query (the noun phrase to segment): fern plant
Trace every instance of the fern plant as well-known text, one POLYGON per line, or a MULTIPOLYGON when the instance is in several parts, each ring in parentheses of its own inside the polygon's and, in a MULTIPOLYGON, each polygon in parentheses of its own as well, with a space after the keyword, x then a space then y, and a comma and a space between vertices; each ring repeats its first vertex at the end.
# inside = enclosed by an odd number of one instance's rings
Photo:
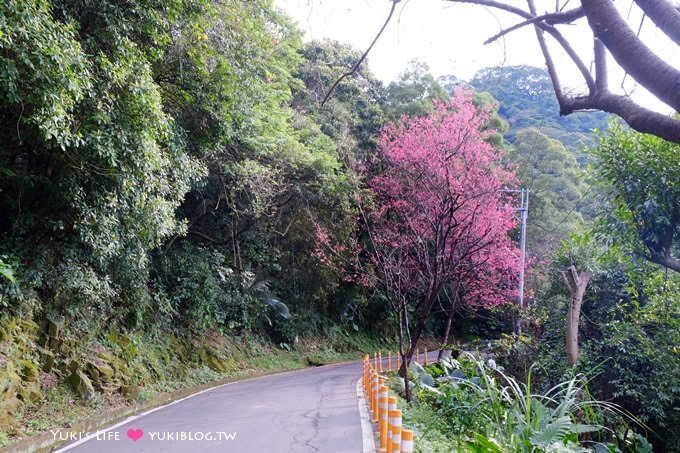
POLYGON ((250 272, 244 272, 242 279, 243 294, 256 304, 262 307, 260 314, 269 326, 273 326, 273 320, 272 316, 284 319, 290 318, 290 312, 288 306, 277 297, 270 289, 270 281, 266 279, 260 280, 256 280, 255 275, 250 272))

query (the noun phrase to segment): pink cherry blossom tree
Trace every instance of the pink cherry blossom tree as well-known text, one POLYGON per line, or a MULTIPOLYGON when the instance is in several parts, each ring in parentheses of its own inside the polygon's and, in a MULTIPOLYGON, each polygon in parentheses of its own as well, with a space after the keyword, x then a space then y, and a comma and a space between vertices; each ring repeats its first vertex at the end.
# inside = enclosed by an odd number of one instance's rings
MULTIPOLYGON (((431 115, 421 118, 403 118, 399 123, 385 126, 379 144, 379 173, 367 182, 373 195, 373 206, 365 215, 369 240, 367 251, 376 273, 376 281, 390 302, 399 320, 400 348, 404 377, 434 304, 444 288, 462 277, 466 279, 469 287, 480 293, 479 287, 492 288, 494 279, 487 276, 505 274, 493 267, 516 266, 518 253, 508 237, 508 232, 515 224, 512 211, 504 208, 508 203, 502 190, 515 183, 513 170, 503 167, 501 152, 488 143, 490 114, 487 109, 473 106, 470 92, 459 90, 452 101, 438 103, 431 115), (413 313, 411 323, 407 315, 413 313)), ((496 295, 480 300, 481 304, 496 304, 500 302, 496 295)))
MULTIPOLYGON (((379 141, 377 160, 371 173, 364 174, 371 197, 357 197, 362 240, 354 239, 351 244, 338 244, 324 227, 318 226, 319 260, 343 273, 343 277, 376 287, 388 300, 397 318, 402 367, 401 373, 407 383, 407 370, 434 304, 446 289, 463 282, 469 295, 467 299, 483 305, 495 305, 509 300, 502 283, 517 270, 519 252, 507 235, 514 226, 513 210, 504 208, 510 203, 502 189, 515 185, 514 171, 503 166, 501 151, 489 144, 490 110, 472 105, 472 93, 460 89, 451 101, 436 103, 433 114, 420 118, 403 117, 398 123, 385 126, 379 141)), ((406 396, 410 399, 409 385, 406 396)))

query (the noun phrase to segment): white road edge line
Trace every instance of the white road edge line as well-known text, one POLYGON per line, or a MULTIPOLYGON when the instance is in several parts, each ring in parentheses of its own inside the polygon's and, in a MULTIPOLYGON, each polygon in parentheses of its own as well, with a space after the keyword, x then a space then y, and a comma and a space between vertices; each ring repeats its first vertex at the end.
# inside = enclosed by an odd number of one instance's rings
POLYGON ((363 446, 363 453, 373 453, 376 451, 375 447, 375 443, 372 426, 370 420, 367 408, 367 404, 363 390, 362 379, 358 379, 356 386, 356 391, 358 399, 358 404, 361 422, 363 446))
MULTIPOLYGON (((63 447, 55 450, 51 453, 60 453, 70 450, 103 434, 119 427, 132 421, 160 410, 174 405, 207 392, 235 384, 243 381, 235 381, 208 388, 203 390, 166 404, 149 410, 129 417, 116 424, 106 428, 97 430, 93 433, 88 433, 88 435, 79 439, 78 440, 63 447)), ((269 377, 296 373, 305 369, 299 369, 301 370, 296 370, 253 378, 249 380, 255 380, 264 379, 269 377)))

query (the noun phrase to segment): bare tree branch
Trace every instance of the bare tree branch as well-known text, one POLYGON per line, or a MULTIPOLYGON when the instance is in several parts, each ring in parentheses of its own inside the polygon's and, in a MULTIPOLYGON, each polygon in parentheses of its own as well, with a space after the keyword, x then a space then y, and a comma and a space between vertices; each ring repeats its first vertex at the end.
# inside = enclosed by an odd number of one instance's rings
POLYGON ((485 41, 484 44, 489 44, 497 40, 501 37, 509 33, 525 26, 534 24, 543 21, 550 25, 554 25, 560 23, 570 23, 580 18, 584 17, 583 9, 579 7, 565 12, 553 13, 549 13, 539 16, 535 16, 512 26, 507 29, 503 30, 485 41))
POLYGON ((662 266, 672 270, 680 273, 680 261, 677 260, 670 256, 664 256, 656 254, 653 254, 647 259, 651 262, 662 266))
POLYGON ((673 118, 640 106, 626 96, 617 95, 604 91, 593 96, 566 98, 560 104, 560 115, 567 115, 576 111, 593 110, 599 110, 618 115, 632 128, 639 132, 652 134, 670 142, 680 143, 680 121, 673 118))
MULTIPOLYGON (((543 53, 560 108, 560 115, 567 115, 576 111, 600 110, 620 116, 630 126, 639 132, 652 134, 669 141, 680 143, 680 120, 644 108, 627 97, 610 93, 608 89, 606 55, 608 50, 621 68, 663 102, 680 112, 680 72, 660 58, 639 39, 620 15, 611 0, 581 0, 582 7, 559 13, 549 13, 539 17, 531 0, 529 0, 529 11, 506 4, 501 0, 445 0, 451 2, 475 4, 502 10, 521 17, 524 21, 498 34, 487 42, 529 24, 537 27, 537 39, 543 53), (567 53, 581 73, 588 87, 589 94, 585 96, 565 96, 560 85, 559 74, 547 48, 543 34, 538 29, 550 34, 567 53), (568 23, 570 18, 575 20, 585 16, 593 33, 595 70, 594 77, 563 35, 552 25, 568 23)), ((675 42, 680 43, 680 13, 668 0, 633 0, 675 42)))
MULTIPOLYGON (((558 43, 564 50, 579 70, 591 92, 595 90, 595 82, 587 67, 569 43, 556 28, 549 24, 538 21, 534 25, 549 33, 558 43)), ((537 16, 536 15, 516 7, 494 0, 446 0, 451 2, 460 3, 476 4, 506 11, 529 20, 537 16)))
POLYGON ((609 0, 582 0, 582 4, 588 18, 588 22, 596 37, 600 39, 620 66, 637 81, 644 86, 660 100, 666 103, 677 111, 680 111, 680 72, 660 58, 645 45, 628 26, 626 22, 620 15, 613 3, 609 0))
MULTIPOLYGON (((543 34, 543 30, 536 24, 534 24, 535 31, 539 45, 544 56, 546 65, 553 87, 556 96, 560 106, 564 99, 564 95, 561 86, 559 77, 553 60, 546 43, 543 34)), ((531 12, 536 13, 535 5, 533 0, 527 0, 528 6, 531 12)))
POLYGON ((680 11, 670 3, 664 1, 648 0, 634 0, 635 2, 650 19, 671 39, 680 46, 680 11))
POLYGON ((603 43, 598 38, 594 38, 594 59, 595 63, 596 85, 597 92, 608 92, 608 74, 606 60, 606 49, 603 43))
MULTIPOLYGON (((534 25, 539 45, 544 56, 560 108, 560 115, 566 115, 578 111, 599 110, 618 115, 631 127, 639 132, 652 134, 669 141, 680 143, 680 120, 655 112, 636 103, 626 96, 612 94, 608 89, 606 58, 608 50, 624 71, 658 98, 680 112, 680 72, 660 58, 639 39, 620 15, 611 0, 581 0, 581 6, 563 12, 556 4, 556 12, 537 15, 533 0, 529 0, 529 11, 504 3, 500 0, 444 0, 450 2, 475 4, 505 11, 520 17, 523 21, 499 33, 486 42, 491 42, 508 33, 528 25, 534 25), (543 32, 549 33, 567 54, 582 75, 589 91, 587 96, 567 96, 563 93, 557 69, 546 44, 543 32), (595 77, 568 41, 553 25, 572 23, 583 17, 587 19, 593 34, 595 70, 595 77)), ((668 0, 633 0, 672 40, 680 44, 680 12, 668 0)), ((323 106, 340 82, 345 78, 355 74, 389 23, 400 0, 392 0, 392 6, 387 19, 371 44, 351 70, 341 76, 333 85, 322 101, 323 106)))
POLYGON ((350 76, 356 73, 360 66, 366 58, 373 47, 380 37, 391 20, 397 4, 402 0, 392 0, 392 6, 388 16, 380 30, 370 45, 350 71, 346 72, 337 79, 325 96, 320 106, 326 105, 325 104, 341 81, 350 76))

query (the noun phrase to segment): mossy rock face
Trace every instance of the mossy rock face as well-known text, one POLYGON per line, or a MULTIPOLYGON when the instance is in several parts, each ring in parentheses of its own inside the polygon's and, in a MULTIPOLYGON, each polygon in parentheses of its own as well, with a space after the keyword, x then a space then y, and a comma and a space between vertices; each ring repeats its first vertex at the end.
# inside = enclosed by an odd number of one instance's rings
POLYGON ((41 370, 46 373, 49 373, 55 368, 56 358, 55 354, 52 351, 44 350, 41 355, 41 370))
POLYGON ((146 369, 150 378, 154 378, 156 380, 163 380, 166 378, 167 370, 162 364, 158 357, 150 350, 144 357, 143 362, 146 369))
POLYGON ((223 372, 227 371, 227 365, 221 361, 218 357, 214 356, 209 356, 206 365, 213 371, 224 373, 223 372))
POLYGON ((14 365, 10 362, 6 362, 4 370, 0 370, 0 402, 7 400, 15 396, 17 391, 21 384, 22 380, 20 376, 15 372, 14 365))
MULTIPOLYGON (((97 356, 99 362, 104 362, 103 366, 110 369, 112 377, 115 376, 121 379, 125 382, 129 382, 131 374, 128 365, 125 360, 109 352, 99 352, 97 356)), ((99 373, 107 374, 106 369, 101 369, 99 373)))
POLYGON ((13 435, 19 434, 18 424, 14 415, 21 404, 21 401, 15 396, 5 400, 0 400, 0 432, 4 432, 13 435))
POLYGON ((138 399, 142 388, 136 385, 123 385, 120 389, 121 394, 127 398, 132 399, 138 399))
POLYGON ((77 371, 82 369, 81 364, 80 362, 76 360, 73 360, 68 364, 67 369, 69 372, 74 373, 77 371))
POLYGON ((105 383, 110 382, 114 379, 115 371, 110 365, 103 361, 97 360, 88 359, 85 365, 85 372, 91 377, 93 381, 99 381, 105 383))
POLYGON ((93 385, 100 391, 105 394, 110 395, 117 392, 121 389, 121 382, 115 378, 112 382, 103 382, 99 381, 97 382, 93 382, 93 385))
POLYGON ((53 351, 57 351, 60 345, 61 324, 51 319, 44 319, 40 325, 40 333, 38 341, 40 345, 53 351))
POLYGON ((21 362, 22 368, 21 375, 23 382, 37 382, 39 375, 39 369, 37 365, 32 362, 28 360, 22 360, 21 362))
POLYGON ((31 403, 39 401, 42 397, 42 393, 38 383, 34 382, 29 385, 25 385, 18 389, 18 398, 25 403, 31 403))
POLYGON ((136 358, 138 355, 138 350, 133 339, 129 335, 123 334, 116 330, 112 330, 114 331, 109 332, 108 337, 109 341, 119 347, 121 352, 122 356, 129 360, 136 358))
POLYGON ((89 400, 95 396, 95 391, 91 381, 82 371, 79 370, 72 373, 66 380, 68 384, 75 392, 80 398, 86 401, 89 400))
POLYGON ((62 351, 62 347, 63 343, 61 339, 57 338, 51 338, 53 339, 49 339, 47 344, 46 347, 53 351, 60 351, 65 352, 67 351, 62 351))
POLYGON ((51 338, 59 338, 59 336, 61 328, 60 324, 52 320, 47 320, 47 335, 51 338))
POLYGON ((117 356, 114 354, 110 352, 106 351, 100 351, 98 352, 97 353, 97 357, 102 360, 112 364, 114 362, 119 360, 117 356))

